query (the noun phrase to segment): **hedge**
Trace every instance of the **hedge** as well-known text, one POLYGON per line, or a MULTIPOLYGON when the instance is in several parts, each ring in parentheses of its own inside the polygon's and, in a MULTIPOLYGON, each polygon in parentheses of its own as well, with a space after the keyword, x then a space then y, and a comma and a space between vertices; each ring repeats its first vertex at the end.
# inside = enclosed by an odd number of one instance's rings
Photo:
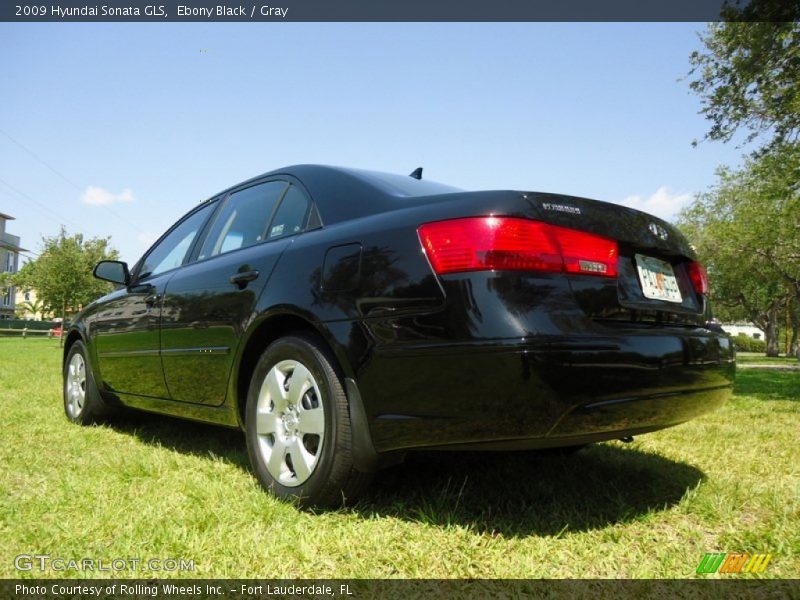
POLYGON ((737 351, 742 352, 756 352, 761 353, 766 352, 766 343, 764 340, 751 338, 742 333, 732 338, 737 351))

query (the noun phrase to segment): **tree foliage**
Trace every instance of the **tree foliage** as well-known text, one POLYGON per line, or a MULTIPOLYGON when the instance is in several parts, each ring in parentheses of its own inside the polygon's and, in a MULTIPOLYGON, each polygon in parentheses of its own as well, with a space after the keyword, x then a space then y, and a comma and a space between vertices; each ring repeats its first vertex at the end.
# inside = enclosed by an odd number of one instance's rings
POLYGON ((706 49, 691 54, 690 88, 701 97, 702 112, 711 124, 705 138, 727 142, 738 132, 745 133, 747 143, 759 138, 762 143, 739 170, 720 169, 719 183, 680 215, 681 224, 697 242, 699 252, 709 266, 712 296, 727 318, 747 317, 765 330, 768 355, 777 354, 780 316, 792 331, 792 348, 799 356, 800 304, 800 3, 771 0, 751 0, 738 7, 725 7, 724 22, 712 23, 701 37, 706 49))
POLYGON ((8 289, 14 285, 12 277, 13 277, 13 274, 9 272, 0 272, 0 296, 3 296, 7 293, 8 289))
POLYGON ((777 355, 780 317, 800 302, 800 191, 798 187, 800 168, 800 146, 793 144, 774 145, 770 151, 748 159, 740 170, 720 169, 718 173, 719 183, 706 193, 700 195, 679 217, 679 224, 694 241, 701 258, 707 265, 711 282, 711 297, 729 318, 745 317, 765 330, 768 354, 777 355))
POLYGON ((65 318, 69 312, 73 312, 109 291, 112 287, 108 283, 95 279, 92 274, 94 265, 101 260, 117 258, 117 251, 109 247, 109 238, 93 238, 86 241, 82 234, 68 235, 63 227, 57 236, 43 238, 42 250, 38 258, 25 264, 14 278, 15 284, 23 290, 34 289, 40 301, 65 318))
POLYGON ((706 33, 701 36, 706 52, 696 51, 690 55, 691 76, 695 77, 690 83, 690 88, 702 98, 702 114, 712 122, 706 137, 712 140, 729 141, 737 131, 746 131, 748 142, 761 135, 765 135, 767 144, 797 141, 800 130, 800 4, 793 2, 778 4, 764 0, 753 0, 746 9, 728 16, 751 19, 759 22, 726 21, 710 24, 706 33))

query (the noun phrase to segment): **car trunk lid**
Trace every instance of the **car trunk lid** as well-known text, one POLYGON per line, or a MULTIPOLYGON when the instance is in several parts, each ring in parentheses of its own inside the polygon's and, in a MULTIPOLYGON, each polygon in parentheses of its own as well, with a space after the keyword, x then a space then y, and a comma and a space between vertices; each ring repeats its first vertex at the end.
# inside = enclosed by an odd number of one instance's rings
POLYGON ((685 238, 675 227, 663 220, 643 212, 611 203, 569 196, 530 192, 521 195, 535 210, 537 219, 552 225, 583 231, 615 240, 618 245, 617 278, 611 278, 580 275, 569 276, 576 301, 587 315, 596 320, 614 323, 701 325, 706 321, 707 305, 705 296, 697 291, 693 283, 690 264, 696 261, 695 253, 685 238))

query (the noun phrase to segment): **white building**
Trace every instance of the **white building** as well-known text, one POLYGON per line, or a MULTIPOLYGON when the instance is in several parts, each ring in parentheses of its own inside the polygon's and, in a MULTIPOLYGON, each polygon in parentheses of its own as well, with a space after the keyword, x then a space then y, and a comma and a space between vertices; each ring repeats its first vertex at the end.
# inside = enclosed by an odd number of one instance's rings
POLYGON ((744 335, 750 338, 755 339, 764 340, 765 338, 764 331, 757 327, 751 323, 744 323, 726 324, 722 323, 721 326, 723 330, 731 336, 744 335))
MULTIPOLYGON (((6 232, 6 222, 10 220, 15 220, 12 216, 0 213, 0 272, 7 272, 16 273, 19 266, 19 253, 27 251, 19 246, 20 242, 20 238, 6 232)), ((11 286, 2 297, 0 295, 0 318, 13 318, 15 309, 15 289, 11 286)))

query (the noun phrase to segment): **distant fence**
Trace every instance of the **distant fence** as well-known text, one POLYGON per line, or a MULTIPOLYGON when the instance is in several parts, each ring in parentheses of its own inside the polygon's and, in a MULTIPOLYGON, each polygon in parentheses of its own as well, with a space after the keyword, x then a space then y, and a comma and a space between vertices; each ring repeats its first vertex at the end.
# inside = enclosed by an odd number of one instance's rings
POLYGON ((17 319, 0 319, 0 336, 27 337, 51 337, 60 335, 60 328, 56 330, 59 325, 55 325, 50 321, 40 321, 17 319))
POLYGON ((40 321, 20 319, 2 319, 0 322, 0 329, 23 329, 27 328, 29 330, 48 330, 54 327, 52 321, 40 321))
POLYGON ((0 328, 0 337, 20 337, 24 338, 31 337, 59 337, 61 329, 57 330, 49 329, 51 330, 21 329, 8 329, 0 328))

